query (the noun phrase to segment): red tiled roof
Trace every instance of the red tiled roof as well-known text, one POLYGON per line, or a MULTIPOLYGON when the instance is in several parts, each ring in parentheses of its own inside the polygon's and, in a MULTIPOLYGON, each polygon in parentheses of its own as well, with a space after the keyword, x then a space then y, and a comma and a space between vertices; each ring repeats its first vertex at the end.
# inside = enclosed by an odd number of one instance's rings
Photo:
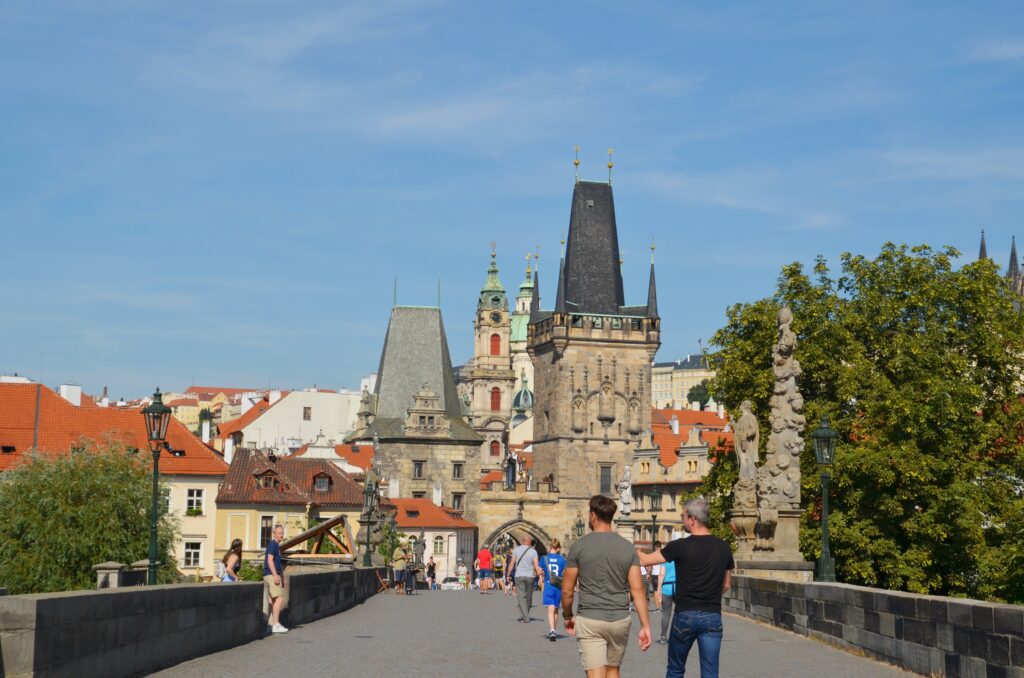
MULTIPOLYGON (((10 470, 18 465, 31 450, 35 434, 37 394, 38 398, 38 453, 48 456, 65 454, 85 439, 101 445, 108 440, 145 450, 149 449, 144 417, 138 408, 85 406, 76 407, 45 386, 34 384, 0 384, 0 445, 15 447, 14 453, 0 453, 0 471, 10 470)), ((165 453, 160 456, 160 471, 168 475, 224 475, 228 468, 219 455, 172 417, 168 426, 167 441, 172 449, 185 452, 181 456, 165 453)))
POLYGON ((390 500, 398 509, 396 519, 397 527, 403 530, 437 528, 445 529, 466 528, 477 528, 475 524, 464 519, 461 512, 450 508, 436 506, 430 499, 420 498, 394 498, 390 500))
MULTIPOLYGON (((304 507, 308 503, 326 507, 363 507, 363 492, 362 487, 329 460, 297 458, 293 456, 278 457, 272 462, 269 457, 261 452, 242 448, 236 451, 234 458, 217 496, 217 504, 251 504, 255 503, 292 505, 304 507), (314 477, 322 474, 329 476, 332 481, 329 491, 319 492, 314 489, 314 477), (276 473, 278 480, 278 487, 261 487, 257 477, 269 472, 276 473)), ((386 505, 388 501, 382 499, 382 504, 386 505)))
MULTIPOLYGON (((372 463, 374 456, 374 451, 372 445, 359 445, 354 444, 339 444, 334 446, 334 451, 337 456, 343 459, 352 465, 358 467, 364 471, 369 468, 372 463)), ((290 456, 295 457, 303 456, 307 452, 310 445, 308 443, 293 452, 290 456)))
POLYGON ((500 470, 492 470, 482 476, 480 482, 482 491, 488 489, 489 484, 495 482, 502 482, 506 475, 500 470))
POLYGON ((246 427, 254 421, 272 406, 269 402, 269 398, 265 396, 238 418, 220 424, 218 436, 221 439, 225 439, 233 433, 240 431, 246 427))
POLYGON ((166 403, 167 406, 172 408, 182 406, 198 406, 198 402, 196 399, 184 398, 179 398, 166 403))
POLYGON ((732 442, 732 433, 724 431, 728 420, 718 417, 716 412, 687 410, 656 409, 652 410, 652 435, 654 443, 659 449, 661 466, 670 467, 678 461, 676 452, 681 445, 685 445, 689 437, 690 429, 696 426, 700 427, 702 441, 708 444, 710 450, 716 448, 720 442, 732 442), (679 422, 679 434, 673 433, 670 422, 674 414, 679 422))

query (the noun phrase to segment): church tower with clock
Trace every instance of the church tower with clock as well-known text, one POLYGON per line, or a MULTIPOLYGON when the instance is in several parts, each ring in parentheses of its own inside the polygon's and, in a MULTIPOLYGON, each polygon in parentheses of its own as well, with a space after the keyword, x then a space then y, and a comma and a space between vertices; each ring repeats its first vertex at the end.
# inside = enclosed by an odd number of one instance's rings
POLYGON ((496 469, 501 467, 506 451, 508 428, 512 413, 513 390, 516 380, 513 370, 510 344, 512 320, 506 292, 499 278, 495 252, 492 245, 491 261, 487 273, 487 278, 479 296, 474 324, 474 355, 469 373, 471 425, 484 439, 481 449, 481 470, 496 469))

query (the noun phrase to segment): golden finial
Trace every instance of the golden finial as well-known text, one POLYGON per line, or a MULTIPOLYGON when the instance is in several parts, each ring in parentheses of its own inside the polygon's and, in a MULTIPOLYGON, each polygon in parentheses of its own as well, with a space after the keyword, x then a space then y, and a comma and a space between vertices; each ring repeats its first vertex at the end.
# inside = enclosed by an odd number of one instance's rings
POLYGON ((608 151, 608 157, 609 159, 607 165, 609 173, 608 178, 608 182, 611 186, 611 175, 613 166, 612 157, 613 153, 613 149, 609 148, 608 151))
POLYGON ((579 152, 579 147, 577 144, 575 147, 575 158, 573 163, 575 170, 575 179, 578 184, 579 181, 579 169, 580 161, 578 156, 579 152))
POLYGON ((496 258, 496 243, 497 242, 493 241, 490 243, 491 249, 491 256, 492 260, 496 258))
POLYGON ((536 271, 539 271, 539 266, 540 252, 541 246, 538 244, 536 247, 536 252, 534 256, 535 268, 536 271))
POLYGON ((526 258, 527 263, 526 272, 527 276, 529 276, 532 271, 531 269, 531 265, 532 253, 527 253, 526 258))
POLYGON ((561 246, 561 257, 564 258, 565 254, 565 243, 566 243, 564 230, 562 234, 560 242, 561 246))
POLYGON ((651 252, 651 263, 653 266, 654 262, 655 244, 653 238, 650 246, 651 252))
POLYGON ((619 260, 620 268, 620 273, 623 266, 624 262, 624 261, 621 257, 619 260))

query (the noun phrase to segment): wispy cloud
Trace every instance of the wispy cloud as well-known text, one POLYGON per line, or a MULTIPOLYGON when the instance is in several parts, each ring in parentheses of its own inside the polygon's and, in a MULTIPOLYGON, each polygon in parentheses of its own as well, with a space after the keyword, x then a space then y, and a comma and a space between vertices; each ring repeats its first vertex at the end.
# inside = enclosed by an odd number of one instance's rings
POLYGON ((894 179, 917 179, 915 178, 960 180, 969 179, 1024 179, 1024 146, 992 149, 910 149, 885 152, 881 156, 895 169, 895 175, 887 178, 894 179))
POLYGON ((966 49, 965 61, 982 63, 991 62, 1024 61, 1024 40, 1017 38, 1012 39, 993 39, 976 43, 966 49))

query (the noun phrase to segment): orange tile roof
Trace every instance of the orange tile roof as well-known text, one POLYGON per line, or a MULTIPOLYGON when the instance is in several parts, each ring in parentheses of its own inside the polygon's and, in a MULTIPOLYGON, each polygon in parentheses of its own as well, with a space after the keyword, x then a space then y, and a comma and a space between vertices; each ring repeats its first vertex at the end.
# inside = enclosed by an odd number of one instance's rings
MULTIPOLYGON (((65 454, 85 439, 101 444, 108 440, 114 441, 143 450, 149 450, 144 417, 139 408, 86 406, 76 407, 45 386, 34 384, 0 384, 0 445, 15 448, 13 452, 0 453, 0 471, 10 470, 17 466, 32 449, 35 432, 38 397, 38 453, 49 456, 65 454)), ((165 452, 160 459, 160 471, 168 475, 224 475, 228 468, 220 456, 172 417, 168 425, 167 442, 173 450, 185 452, 180 457, 165 452)))
POLYGON ((447 529, 465 528, 476 529, 476 525, 462 517, 462 512, 446 507, 436 506, 430 499, 420 498, 394 498, 390 500, 398 509, 396 519, 397 526, 403 530, 436 528, 447 529))
POLYGON ((716 412, 687 410, 655 409, 652 412, 652 436, 654 443, 659 449, 661 465, 667 468, 672 466, 679 460, 676 452, 680 446, 685 445, 689 437, 690 431, 695 425, 700 427, 702 441, 708 444, 710 450, 714 449, 721 443, 732 444, 732 432, 723 431, 728 420, 718 417, 716 412), (670 422, 674 414, 679 422, 679 434, 673 433, 670 422))
MULTIPOLYGON (((358 467, 364 471, 369 468, 372 463, 374 456, 374 451, 372 445, 359 445, 354 444, 339 444, 334 446, 335 454, 352 465, 358 467)), ((295 457, 303 456, 309 448, 309 444, 307 443, 292 453, 290 456, 295 457)))
POLYGON ((167 407, 194 406, 192 407, 198 406, 198 402, 196 399, 184 398, 179 398, 166 403, 167 407))
POLYGON ((482 491, 488 489, 490 483, 497 482, 503 482, 505 477, 504 471, 499 470, 492 470, 482 476, 480 482, 482 491))
MULTIPOLYGON (((363 506, 363 491, 361 486, 329 460, 295 458, 291 456, 278 457, 272 462, 269 457, 261 452, 244 448, 237 451, 217 497, 217 504, 245 504, 258 503, 291 505, 304 507, 309 502, 319 506, 356 508, 363 506), (270 470, 278 476, 278 486, 273 488, 260 486, 257 478, 270 470), (332 480, 330 489, 324 492, 314 490, 314 478, 318 475, 328 475, 332 480)), ((381 504, 387 506, 387 500, 382 500, 381 504)))
POLYGON ((225 439, 235 432, 240 431, 249 425, 271 407, 268 395, 264 397, 238 418, 220 424, 218 428, 219 429, 218 438, 225 439))
POLYGON ((184 393, 214 396, 223 393, 226 397, 231 397, 239 395, 243 393, 257 393, 262 391, 262 389, 236 388, 201 386, 190 386, 184 393))

